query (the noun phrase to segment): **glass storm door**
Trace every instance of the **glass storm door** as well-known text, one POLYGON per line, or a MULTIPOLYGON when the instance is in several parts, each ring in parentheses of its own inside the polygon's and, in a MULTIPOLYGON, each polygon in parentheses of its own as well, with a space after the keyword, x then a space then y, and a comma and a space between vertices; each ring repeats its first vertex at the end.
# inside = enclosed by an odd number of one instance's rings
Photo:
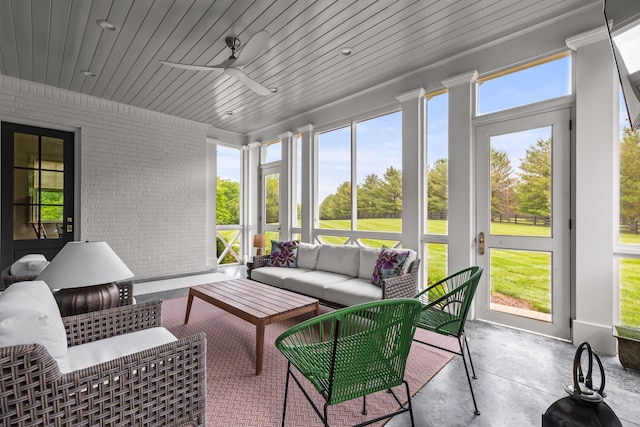
POLYGON ((261 171, 261 220, 261 232, 266 235, 266 253, 269 254, 271 249, 271 240, 280 240, 280 168, 280 166, 264 168, 261 171))
POLYGON ((479 318, 564 339, 570 339, 570 150, 569 108, 476 127, 477 160, 478 262, 485 269, 476 296, 476 311, 479 318))
POLYGON ((73 230, 74 224, 73 185, 74 137, 73 133, 2 122, 1 154, 2 168, 2 206, 1 249, 2 269, 26 254, 35 253, 44 254, 50 261, 67 242, 73 240, 73 230))

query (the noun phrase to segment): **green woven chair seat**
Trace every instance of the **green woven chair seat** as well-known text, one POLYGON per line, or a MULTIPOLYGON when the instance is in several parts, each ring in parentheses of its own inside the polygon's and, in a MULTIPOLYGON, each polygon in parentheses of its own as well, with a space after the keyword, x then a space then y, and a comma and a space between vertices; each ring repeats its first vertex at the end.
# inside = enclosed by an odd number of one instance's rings
POLYGON ((440 309, 430 307, 424 309, 421 313, 417 325, 419 328, 446 335, 456 336, 457 332, 460 328, 461 321, 459 316, 440 309))
MULTIPOLYGON (((295 367, 325 399, 325 419, 327 406, 346 401, 403 384, 406 363, 421 307, 420 302, 414 299, 388 299, 341 309, 310 319, 291 328, 276 339, 276 347, 289 361, 288 377, 292 376, 298 381, 290 366, 295 367)), ((402 407, 400 412, 411 410, 402 407)), ((315 405, 310 401, 315 410, 315 405)))

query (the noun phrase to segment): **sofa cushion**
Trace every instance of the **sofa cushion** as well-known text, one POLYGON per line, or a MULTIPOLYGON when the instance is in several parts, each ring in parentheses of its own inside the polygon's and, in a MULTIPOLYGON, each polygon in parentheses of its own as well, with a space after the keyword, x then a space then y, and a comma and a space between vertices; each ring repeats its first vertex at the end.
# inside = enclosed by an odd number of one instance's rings
POLYGON ((272 240, 271 253, 269 257, 267 265, 277 267, 288 267, 293 268, 297 267, 296 261, 299 241, 285 241, 281 242, 272 240))
POLYGON ((317 270, 284 278, 283 283, 285 289, 321 299, 325 299, 325 288, 331 285, 348 280, 348 276, 317 270))
POLYGON ((407 250, 390 249, 383 246, 378 256, 371 280, 371 282, 375 285, 381 286, 381 282, 388 277, 397 276, 404 273, 403 268, 409 255, 409 251, 407 250))
POLYGON ((0 294, 0 347, 28 344, 41 344, 57 362, 61 371, 68 372, 67 349, 67 340, 65 328, 56 302, 51 291, 44 281, 25 281, 15 283, 0 294))
POLYGON ((29 254, 22 257, 13 263, 10 268, 10 274, 14 276, 38 276, 50 262, 42 254, 29 254))
POLYGON ((407 249, 408 251, 408 255, 406 260, 403 266, 403 274, 404 274, 408 273, 410 266, 413 261, 417 259, 417 252, 413 250, 409 249, 407 249))
POLYGON ((360 261, 358 278, 366 279, 371 283, 371 278, 373 273, 380 249, 374 248, 360 248, 360 261))
POLYGON ((75 346, 69 347, 68 352, 68 370, 62 370, 63 372, 72 372, 135 353, 178 340, 173 334, 163 327, 154 327, 87 343, 75 346))
POLYGON ((254 269, 251 272, 251 279, 257 281, 273 286, 281 288, 283 287, 283 282, 284 278, 312 271, 305 268, 289 268, 271 267, 267 266, 254 269))
POLYGON ((314 245, 302 242, 300 242, 298 246, 297 259, 297 265, 299 268, 303 268, 311 270, 315 270, 320 250, 320 245, 314 245))
POLYGON ((326 300, 344 305, 349 306, 372 301, 380 300, 382 297, 382 288, 372 284, 369 278, 364 279, 358 278, 354 278, 349 280, 329 285, 325 287, 324 291, 326 300))
POLYGON ((360 256, 360 248, 356 246, 342 245, 329 245, 321 244, 317 264, 315 269, 333 273, 341 274, 353 277, 358 277, 360 256))

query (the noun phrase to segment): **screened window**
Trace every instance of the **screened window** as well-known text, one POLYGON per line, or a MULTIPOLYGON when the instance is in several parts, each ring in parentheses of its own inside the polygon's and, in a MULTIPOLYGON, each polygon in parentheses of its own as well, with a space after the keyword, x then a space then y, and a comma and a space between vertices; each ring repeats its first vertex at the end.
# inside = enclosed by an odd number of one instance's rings
POLYGON ((376 247, 386 246, 393 247, 399 245, 399 240, 394 236, 371 237, 371 233, 400 233, 402 228, 402 117, 400 111, 368 119, 354 122, 348 126, 317 134, 318 160, 318 190, 319 222, 316 227, 323 229, 368 232, 366 238, 353 233, 346 237, 347 233, 334 232, 318 238, 324 243, 341 244, 355 244, 363 246, 376 247))
POLYGON ((242 232, 240 212, 241 208, 241 149, 233 148, 217 145, 216 168, 217 172, 216 187, 216 221, 217 227, 216 244, 218 264, 232 264, 240 262, 240 247, 242 232))
POLYGON ((270 142, 266 144, 261 147, 261 164, 269 163, 281 160, 281 140, 275 140, 277 141, 270 142))
POLYGON ((427 98, 427 166, 426 170, 427 176, 427 221, 426 228, 428 234, 447 234, 448 194, 448 92, 443 92, 427 98))
POLYGON ((506 71, 478 79, 477 86, 477 115, 485 114, 556 98, 571 94, 571 56, 569 51, 561 54, 506 71))

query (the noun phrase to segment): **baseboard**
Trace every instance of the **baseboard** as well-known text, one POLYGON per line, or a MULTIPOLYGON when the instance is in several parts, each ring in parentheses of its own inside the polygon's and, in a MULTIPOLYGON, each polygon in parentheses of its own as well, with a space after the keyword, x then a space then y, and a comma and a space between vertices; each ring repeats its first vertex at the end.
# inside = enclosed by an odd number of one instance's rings
POLYGON ((574 320, 573 323, 573 342, 576 346, 585 340, 589 343, 592 349, 601 354, 612 355, 616 355, 617 351, 617 344, 610 325, 600 325, 574 320))

